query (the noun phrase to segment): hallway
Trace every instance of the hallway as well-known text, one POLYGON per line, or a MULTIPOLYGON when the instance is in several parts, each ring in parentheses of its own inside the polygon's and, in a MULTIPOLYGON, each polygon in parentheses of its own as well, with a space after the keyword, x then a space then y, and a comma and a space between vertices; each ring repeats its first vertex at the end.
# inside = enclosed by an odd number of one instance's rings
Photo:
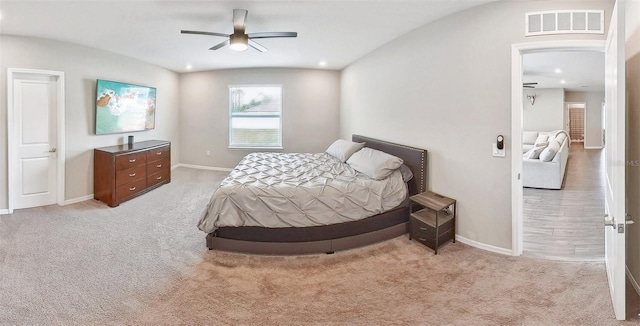
POLYGON ((604 259, 604 238, 603 221, 605 200, 604 195, 604 151, 591 149, 585 150, 582 143, 572 143, 570 149, 570 154, 567 164, 565 179, 561 190, 553 190, 524 188, 523 209, 523 228, 524 232, 523 249, 523 256, 535 257, 556 260, 577 261, 600 261, 604 259))

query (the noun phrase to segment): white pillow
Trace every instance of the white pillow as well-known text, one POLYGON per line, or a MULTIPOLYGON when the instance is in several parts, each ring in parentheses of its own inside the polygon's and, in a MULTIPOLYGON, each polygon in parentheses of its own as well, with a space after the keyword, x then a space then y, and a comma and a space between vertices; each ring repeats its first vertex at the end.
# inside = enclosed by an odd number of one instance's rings
POLYGON ((358 143, 345 140, 341 139, 338 139, 327 148, 326 153, 327 153, 338 159, 342 162, 346 162, 350 157, 351 155, 364 147, 365 143, 358 143))
POLYGON ((545 144, 545 147, 548 143, 549 136, 541 134, 536 139, 534 143, 537 147, 540 144, 545 144))
POLYGON ((557 135, 555 139, 557 141, 561 144, 563 143, 566 138, 566 135, 563 133, 561 133, 557 135))
POLYGON ((403 164, 403 160, 387 153, 369 148, 364 148, 351 155, 347 162, 350 166, 356 170, 374 179, 380 180, 385 178, 391 174, 395 170, 399 168, 403 164))
POLYGON ((532 149, 530 150, 529 155, 527 158, 532 159, 539 159, 540 155, 547 147, 546 143, 545 145, 541 146, 536 146, 532 149))
POLYGON ((557 142, 553 141, 554 142, 550 142, 548 146, 540 153, 539 158, 541 161, 546 162, 552 161, 556 154, 559 150, 560 146, 557 142))

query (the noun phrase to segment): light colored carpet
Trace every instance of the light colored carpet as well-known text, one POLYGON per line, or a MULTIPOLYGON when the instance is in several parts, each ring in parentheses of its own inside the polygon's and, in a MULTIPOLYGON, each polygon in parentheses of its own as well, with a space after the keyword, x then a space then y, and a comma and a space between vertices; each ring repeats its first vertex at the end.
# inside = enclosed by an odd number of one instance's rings
MULTIPOLYGON (((0 215, 0 324, 27 324, 198 325, 533 325, 609 325, 620 324, 614 320, 604 267, 601 263, 568 263, 498 255, 457 243, 446 245, 437 256, 430 250, 403 237, 375 245, 334 254, 291 257, 253 256, 207 250, 203 234, 195 225, 213 190, 226 173, 177 168, 171 183, 113 209, 93 200, 64 207, 53 206, 15 211, 13 215, 0 215)), ((640 323, 637 295, 629 289, 629 324, 640 323)))

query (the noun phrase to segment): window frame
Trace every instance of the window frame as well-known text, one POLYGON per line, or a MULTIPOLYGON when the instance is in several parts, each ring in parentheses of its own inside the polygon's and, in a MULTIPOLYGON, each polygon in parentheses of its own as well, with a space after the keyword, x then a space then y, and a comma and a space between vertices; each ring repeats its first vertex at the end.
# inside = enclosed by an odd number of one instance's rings
POLYGON ((235 149, 244 150, 248 149, 263 150, 280 150, 284 149, 283 129, 284 103, 284 88, 282 84, 239 84, 235 85, 228 85, 228 101, 227 105, 228 119, 228 149, 235 149), (233 138, 232 127, 232 122, 233 116, 231 110, 231 88, 259 88, 261 87, 279 87, 280 101, 279 124, 278 130, 279 146, 257 146, 254 144, 246 146, 236 145, 231 143, 233 138))

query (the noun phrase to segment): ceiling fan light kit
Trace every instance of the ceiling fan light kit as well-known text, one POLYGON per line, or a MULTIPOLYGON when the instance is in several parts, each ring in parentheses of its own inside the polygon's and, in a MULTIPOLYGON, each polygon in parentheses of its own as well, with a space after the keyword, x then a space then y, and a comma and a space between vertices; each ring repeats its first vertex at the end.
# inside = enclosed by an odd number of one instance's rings
POLYGON ((252 39, 271 38, 297 37, 297 32, 266 32, 246 34, 246 20, 248 13, 248 11, 244 9, 233 9, 233 34, 228 34, 212 32, 199 31, 181 30, 181 34, 190 34, 214 36, 227 37, 227 40, 212 47, 208 50, 217 50, 227 45, 234 51, 245 51, 249 46, 261 52, 265 52, 269 50, 252 39))
POLYGON ((235 51, 243 51, 247 50, 248 46, 248 36, 245 34, 239 34, 233 33, 235 34, 230 35, 230 48, 235 51))

